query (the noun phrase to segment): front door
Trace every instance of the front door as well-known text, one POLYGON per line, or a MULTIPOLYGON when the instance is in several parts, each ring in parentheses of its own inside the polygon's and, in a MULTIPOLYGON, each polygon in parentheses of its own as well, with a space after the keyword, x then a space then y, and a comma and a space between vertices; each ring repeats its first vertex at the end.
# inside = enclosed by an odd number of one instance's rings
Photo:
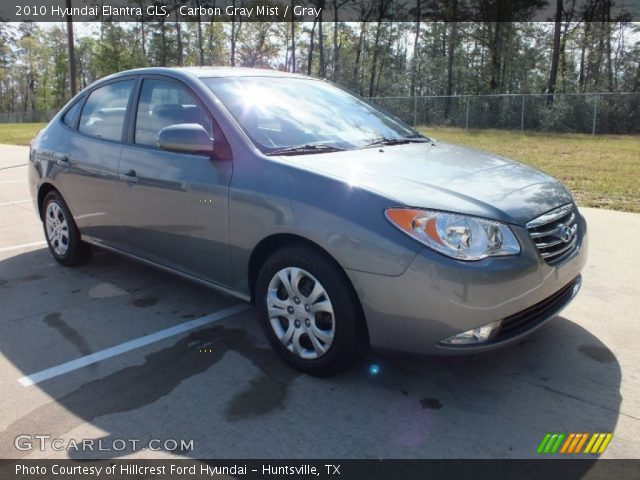
MULTIPOLYGON (((200 123, 211 136, 220 134, 210 113, 187 87, 180 82, 168 78, 150 77, 142 80, 137 108, 133 110, 133 143, 123 146, 119 168, 120 181, 119 198, 127 251, 173 269, 226 286, 231 285, 228 212, 228 193, 233 163, 228 159, 213 159, 207 156, 163 151, 156 146, 159 130, 170 125, 188 123, 200 123)), ((217 142, 225 140, 216 137, 217 142)))

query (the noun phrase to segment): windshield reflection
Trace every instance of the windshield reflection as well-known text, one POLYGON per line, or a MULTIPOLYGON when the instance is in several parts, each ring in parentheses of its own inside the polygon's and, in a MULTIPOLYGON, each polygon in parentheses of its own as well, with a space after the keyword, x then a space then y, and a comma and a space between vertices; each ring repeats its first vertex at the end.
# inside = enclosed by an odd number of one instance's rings
POLYGON ((380 111, 354 96, 326 82, 304 78, 278 77, 221 77, 203 79, 259 149, 266 154, 279 154, 284 151, 288 154, 319 153, 359 148, 372 144, 379 145, 381 140, 391 142, 402 139, 409 141, 425 141, 424 137, 400 121, 380 111))

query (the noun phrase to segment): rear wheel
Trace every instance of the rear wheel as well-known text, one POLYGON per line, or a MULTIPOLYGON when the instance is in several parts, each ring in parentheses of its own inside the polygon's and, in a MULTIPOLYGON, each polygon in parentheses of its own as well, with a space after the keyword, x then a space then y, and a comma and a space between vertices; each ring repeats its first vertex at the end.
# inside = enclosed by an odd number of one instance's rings
POLYGON ((91 247, 87 244, 81 241, 79 231, 67 206, 62 197, 57 191, 53 190, 46 195, 42 204, 43 214, 43 223, 46 239, 51 255, 60 263, 67 266, 73 266, 86 262, 91 256, 91 247))
POLYGON ((287 363, 300 370, 315 375, 327 375, 347 368, 352 362, 357 351, 359 308, 351 293, 352 289, 340 268, 324 256, 310 249, 302 247, 292 247, 277 251, 268 258, 259 272, 256 284, 256 302, 264 330, 271 344, 287 363))

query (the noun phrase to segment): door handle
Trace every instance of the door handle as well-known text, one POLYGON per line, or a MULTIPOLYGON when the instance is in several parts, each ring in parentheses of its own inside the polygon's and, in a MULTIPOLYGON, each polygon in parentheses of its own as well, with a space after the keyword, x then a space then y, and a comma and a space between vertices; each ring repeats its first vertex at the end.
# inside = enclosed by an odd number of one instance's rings
POLYGON ((56 159, 56 164, 59 166, 65 167, 69 167, 71 165, 69 159, 70 158, 66 155, 56 159))
POLYGON ((139 177, 137 177, 136 173, 134 170, 130 170, 125 174, 119 174, 120 181, 121 180, 131 184, 140 182, 139 181, 139 177))

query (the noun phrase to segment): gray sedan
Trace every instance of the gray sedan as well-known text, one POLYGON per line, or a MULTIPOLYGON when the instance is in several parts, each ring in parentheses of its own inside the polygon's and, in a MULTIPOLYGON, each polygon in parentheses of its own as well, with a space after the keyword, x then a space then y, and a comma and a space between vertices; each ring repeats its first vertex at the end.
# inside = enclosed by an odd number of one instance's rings
POLYGON ((292 366, 313 374, 327 374, 347 367, 361 349, 370 348, 422 354, 459 354, 488 350, 518 341, 555 316, 578 292, 587 249, 586 225, 566 187, 546 174, 498 156, 429 139, 387 113, 328 82, 279 72, 232 68, 150 68, 123 72, 104 78, 83 90, 41 131, 31 144, 29 179, 34 204, 42 220, 50 252, 62 265, 75 266, 91 258, 91 245, 117 252, 256 304, 264 330, 274 349, 292 366))

